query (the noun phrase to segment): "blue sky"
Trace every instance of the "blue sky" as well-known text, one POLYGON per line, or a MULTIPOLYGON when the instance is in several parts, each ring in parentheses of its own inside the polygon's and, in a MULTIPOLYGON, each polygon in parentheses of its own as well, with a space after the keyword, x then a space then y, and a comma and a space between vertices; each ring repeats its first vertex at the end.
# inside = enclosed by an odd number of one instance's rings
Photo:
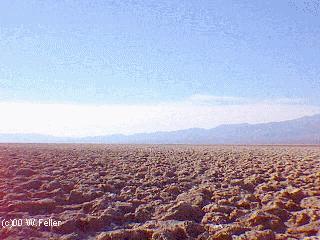
MULTIPOLYGON (((295 1, 291 0, 275 1, 208 1, 156 1, 152 0, 144 1, 35 1, 0 1, 0 103, 57 104, 77 106, 131 106, 171 104, 175 105, 196 100, 192 104, 216 106, 235 104, 239 105, 262 104, 288 106, 288 112, 279 116, 280 108, 271 113, 275 119, 257 119, 258 111, 252 112, 247 122, 258 122, 270 120, 281 120, 295 117, 299 115, 315 113, 320 109, 320 74, 320 8, 319 1, 295 1), (296 105, 297 112, 292 112, 292 104, 296 105)), ((218 120, 204 124, 172 124, 173 129, 197 125, 207 127, 229 120, 218 120)), ((0 132, 38 131, 27 127, 23 130, 5 125, 0 132)), ((7 107, 8 123, 14 116, 7 107)), ((129 132, 143 131, 143 128, 133 128, 129 132)), ((88 119, 88 125, 96 124, 88 119)), ((95 134, 109 126, 103 126, 95 134)), ((149 130, 159 130, 151 126, 149 130)), ((69 127, 64 127, 65 135, 69 127)), ((246 120, 239 116, 238 121, 246 120)), ((94 134, 89 131, 81 134, 94 134)), ((149 111, 140 113, 146 115, 149 111)))

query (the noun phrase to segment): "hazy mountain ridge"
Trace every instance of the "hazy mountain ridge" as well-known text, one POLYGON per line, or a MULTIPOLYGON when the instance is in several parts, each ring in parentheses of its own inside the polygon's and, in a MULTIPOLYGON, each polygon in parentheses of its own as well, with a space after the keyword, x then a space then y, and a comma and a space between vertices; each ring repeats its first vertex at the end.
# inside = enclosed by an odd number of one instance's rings
POLYGON ((129 135, 116 134, 114 135, 98 136, 79 138, 70 138, 58 137, 36 134, 0 134, 0 142, 32 142, 47 143, 51 142, 56 143, 128 143, 173 144, 180 144, 184 143, 189 144, 320 144, 320 114, 286 121, 257 124, 237 124, 223 125, 210 129, 193 128, 182 130, 166 132, 140 133, 129 135))

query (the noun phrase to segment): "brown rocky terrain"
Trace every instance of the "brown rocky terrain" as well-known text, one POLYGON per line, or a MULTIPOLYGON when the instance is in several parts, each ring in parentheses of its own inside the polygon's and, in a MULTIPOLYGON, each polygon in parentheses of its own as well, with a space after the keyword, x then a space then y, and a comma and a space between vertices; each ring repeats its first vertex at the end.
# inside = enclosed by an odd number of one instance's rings
POLYGON ((53 219, 62 223, 58 226, 25 226, 0 227, 0 239, 68 239, 131 240, 150 239, 155 240, 196 239, 200 240, 209 239, 255 239, 259 240, 278 239, 320 239, 320 146, 223 146, 143 145, 87 145, 1 144, 0 149, 0 221, 11 219, 53 219))

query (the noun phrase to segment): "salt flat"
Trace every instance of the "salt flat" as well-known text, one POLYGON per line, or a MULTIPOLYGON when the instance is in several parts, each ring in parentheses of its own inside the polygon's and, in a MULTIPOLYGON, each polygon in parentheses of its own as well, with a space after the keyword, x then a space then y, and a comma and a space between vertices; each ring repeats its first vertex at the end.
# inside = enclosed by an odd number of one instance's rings
POLYGON ((47 219, 62 223, 33 226, 0 227, 0 239, 159 239, 303 239, 316 239, 320 234, 320 146, 202 146, 180 145, 108 145, 0 144, 0 218, 5 219, 47 219))

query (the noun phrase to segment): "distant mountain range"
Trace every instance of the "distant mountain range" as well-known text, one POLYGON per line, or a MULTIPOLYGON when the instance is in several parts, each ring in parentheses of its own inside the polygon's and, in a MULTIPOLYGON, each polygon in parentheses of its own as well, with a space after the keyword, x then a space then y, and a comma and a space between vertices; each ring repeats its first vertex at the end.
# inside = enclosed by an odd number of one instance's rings
POLYGON ((147 133, 141 133, 129 135, 124 135, 120 134, 116 135, 96 136, 80 138, 64 137, 57 137, 45 135, 33 134, 0 134, 0 142, 11 143, 13 142, 18 143, 121 143, 144 144, 320 144, 320 114, 286 121, 257 124, 237 124, 223 125, 210 129, 194 128, 174 131, 147 133))

